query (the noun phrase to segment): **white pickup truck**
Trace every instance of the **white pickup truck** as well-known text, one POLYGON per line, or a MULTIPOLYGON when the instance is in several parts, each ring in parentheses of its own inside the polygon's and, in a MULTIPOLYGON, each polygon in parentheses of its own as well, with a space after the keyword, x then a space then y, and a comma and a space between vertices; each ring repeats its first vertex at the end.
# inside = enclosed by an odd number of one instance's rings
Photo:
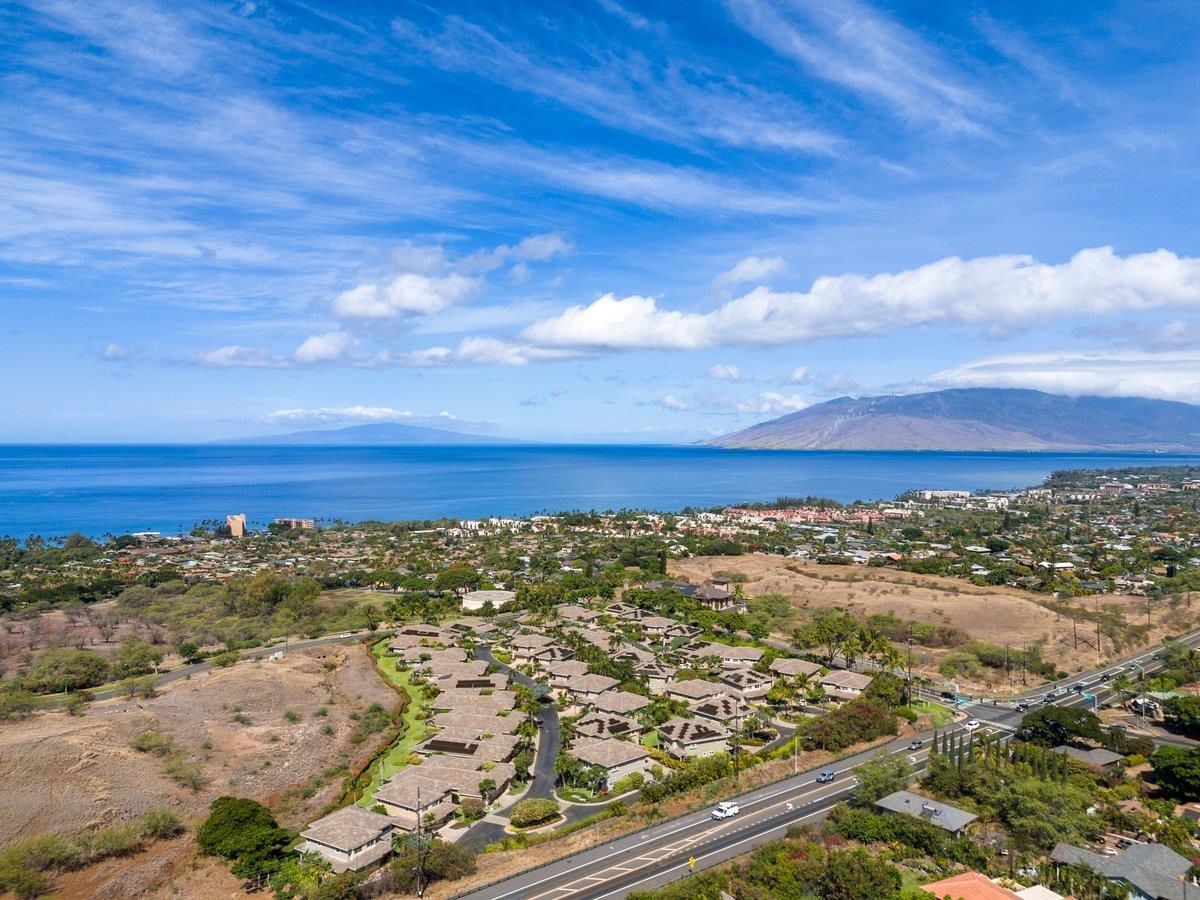
POLYGON ((712 819, 723 819, 735 816, 740 813, 740 808, 738 804, 733 802, 719 802, 710 815, 712 819))

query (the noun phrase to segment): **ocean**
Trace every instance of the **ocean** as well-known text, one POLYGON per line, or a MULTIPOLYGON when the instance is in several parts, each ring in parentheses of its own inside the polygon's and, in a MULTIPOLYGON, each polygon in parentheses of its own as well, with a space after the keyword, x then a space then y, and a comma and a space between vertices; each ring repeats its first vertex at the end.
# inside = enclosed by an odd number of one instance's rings
POLYGON ((889 499, 909 489, 1005 489, 1039 484, 1052 471, 1075 468, 1125 469, 1139 466, 1200 464, 1199 456, 1162 454, 793 451, 747 451, 697 447, 528 445, 435 447, 349 447, 193 445, 0 445, 0 535, 60 537, 76 530, 93 537, 147 530, 176 534, 206 520, 222 520, 227 513, 245 512, 251 524, 261 526, 280 516, 347 521, 518 516, 567 510, 640 508, 660 511, 814 495, 843 501, 889 499))

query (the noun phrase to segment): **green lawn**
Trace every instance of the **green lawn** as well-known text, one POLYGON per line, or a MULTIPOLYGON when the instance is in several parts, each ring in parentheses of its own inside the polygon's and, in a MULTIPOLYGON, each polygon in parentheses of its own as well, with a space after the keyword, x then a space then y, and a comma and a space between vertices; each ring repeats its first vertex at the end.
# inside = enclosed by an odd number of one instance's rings
POLYGON ((952 712, 946 708, 938 704, 928 701, 922 701, 911 706, 911 709, 919 715, 931 715, 933 726, 938 728, 946 726, 954 721, 954 717, 952 712))
POLYGON ((374 764, 371 781, 358 803, 360 807, 369 808, 374 805, 374 793, 386 780, 394 775, 406 765, 413 748, 426 738, 425 717, 425 707, 420 687, 411 684, 411 672, 396 670, 396 657, 386 653, 386 639, 377 643, 373 649, 379 661, 380 668, 392 682, 405 690, 410 700, 404 714, 404 731, 399 740, 374 764))
POLYGON ((659 733, 655 730, 651 730, 642 736, 641 742, 643 746, 653 748, 659 746, 659 733))

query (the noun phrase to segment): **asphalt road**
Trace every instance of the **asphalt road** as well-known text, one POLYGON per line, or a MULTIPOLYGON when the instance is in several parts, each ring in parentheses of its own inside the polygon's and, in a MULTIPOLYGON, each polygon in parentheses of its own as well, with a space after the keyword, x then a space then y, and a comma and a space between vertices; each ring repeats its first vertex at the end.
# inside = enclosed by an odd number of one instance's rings
MULTIPOLYGON (((695 857, 697 870, 709 868, 783 835, 789 825, 820 819, 854 787, 853 768, 877 755, 878 748, 842 760, 832 767, 839 775, 831 784, 817 785, 812 770, 737 797, 742 813, 728 820, 713 820, 707 809, 627 835, 458 896, 475 900, 612 900, 632 891, 652 888, 688 875, 690 858, 695 857)), ((1162 667, 1154 648, 1122 662, 1027 693, 1024 700, 1040 699, 1052 687, 1068 691, 1055 701, 1058 706, 1086 707, 1112 696, 1110 683, 1100 679, 1105 672, 1112 676, 1132 662, 1141 665, 1148 675, 1162 667), (1071 685, 1082 682, 1097 701, 1069 691, 1071 685)), ((966 715, 980 720, 980 731, 1010 735, 1018 728, 1023 714, 1015 709, 1015 701, 981 698, 961 708, 966 715)), ((887 744, 886 751, 907 754, 919 774, 926 768, 932 732, 925 732, 923 749, 913 752, 906 750, 907 738, 887 744)), ((1181 642, 1193 646, 1200 643, 1200 630, 1184 637, 1181 642)), ((961 723, 950 731, 963 731, 961 723)))

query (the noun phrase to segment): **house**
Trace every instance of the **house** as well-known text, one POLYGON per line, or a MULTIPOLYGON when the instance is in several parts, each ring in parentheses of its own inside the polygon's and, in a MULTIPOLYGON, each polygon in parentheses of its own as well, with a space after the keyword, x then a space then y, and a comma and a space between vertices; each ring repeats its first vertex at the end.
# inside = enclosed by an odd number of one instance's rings
POLYGON ((642 734, 643 727, 635 720, 625 716, 613 713, 593 712, 581 718, 572 724, 571 728, 573 733, 582 737, 596 738, 623 737, 642 734))
POLYGON ((594 674, 587 674, 571 679, 565 688, 574 698, 582 702, 592 702, 602 694, 616 687, 620 683, 616 678, 594 674))
POLYGON ((823 667, 807 660, 781 657, 772 661, 769 668, 775 674, 792 678, 810 678, 819 674, 823 667))
POLYGON ((510 642, 511 652, 513 660, 519 662, 531 662, 538 652, 554 644, 553 638, 539 634, 529 634, 527 635, 515 635, 510 642))
POLYGON ((728 722, 749 716, 754 711, 742 699, 732 696, 723 696, 709 699, 701 702, 691 707, 692 712, 698 716, 720 722, 728 722))
POLYGON ((545 647, 532 653, 532 661, 540 666, 544 666, 573 659, 575 654, 573 650, 556 644, 552 644, 545 647))
POLYGON ((461 599, 462 608, 467 611, 475 612, 481 610, 487 603, 491 603, 493 609, 498 610, 506 604, 515 600, 516 596, 515 592, 506 590, 476 590, 463 595, 461 599))
POLYGON ((701 585, 690 592, 692 597, 714 612, 720 612, 733 610, 744 611, 745 607, 744 599, 734 594, 731 590, 727 579, 713 579, 709 584, 701 585))
POLYGON ((421 773, 422 766, 407 766, 378 789, 375 794, 375 801, 384 807, 386 814, 394 820, 399 827, 409 831, 415 831, 419 821, 430 817, 435 826, 445 822, 453 812, 457 805, 451 796, 459 783, 421 773))
POLYGON ((556 607, 556 613, 561 619, 582 624, 590 624, 600 618, 603 614, 602 612, 590 609, 574 604, 564 604, 556 607))
POLYGON ((358 871, 385 858, 392 850, 392 836, 396 826, 387 816, 350 805, 312 822, 300 835, 305 840, 297 849, 301 854, 313 852, 318 853, 332 865, 335 872, 358 871))
POLYGON ((764 651, 760 648, 740 646, 736 647, 717 642, 711 642, 695 650, 692 655, 697 658, 714 657, 718 658, 723 668, 739 668, 751 666, 762 658, 764 651))
POLYGON ((645 616, 638 623, 646 634, 658 636, 662 636, 675 627, 679 626, 679 622, 673 619, 662 616, 645 616))
POLYGON ((609 738, 586 738, 575 741, 569 752, 573 757, 590 766, 598 766, 606 772, 606 789, 611 789, 617 781, 631 774, 637 773, 646 776, 648 772, 649 753, 637 743, 609 738))
POLYGON ((623 690, 608 690, 598 695, 592 702, 594 707, 599 711, 623 714, 627 714, 643 708, 649 705, 651 701, 647 697, 623 690))
POLYGON ((936 898, 953 898, 953 900, 1012 900, 1019 897, 1017 893, 1002 887, 978 872, 969 871, 945 879, 922 886, 922 890, 936 898))
POLYGON ((734 694, 748 700, 754 700, 764 698, 774 685, 774 679, 761 674, 750 669, 739 669, 724 674, 718 678, 720 682, 730 687, 734 694))
POLYGON ((875 805, 883 810, 925 820, 956 836, 961 834, 978 816, 945 803, 930 800, 924 797, 901 789, 877 801, 875 805))
MULTIPOLYGON (((1132 900, 1187 900, 1189 889, 1184 879, 1191 866, 1191 861, 1161 844, 1133 844, 1115 856, 1107 856, 1061 843, 1051 851, 1051 859, 1057 863, 1086 868, 1126 887, 1132 900)), ((1200 893, 1200 889, 1192 888, 1189 893, 1194 897, 1200 893)))
POLYGON ((837 699, 852 699, 860 695, 872 681, 871 676, 846 670, 835 670, 819 677, 818 682, 830 697, 837 699))
POLYGON ((547 664, 545 668, 551 687, 556 688, 566 688, 571 680, 575 679, 587 674, 588 668, 586 662, 575 660, 566 660, 547 664))
POLYGON ((702 757, 729 751, 730 731, 719 723, 712 721, 701 721, 676 717, 659 726, 660 747, 667 752, 679 758, 702 757))
POLYGON ((1065 745, 1054 747, 1052 752, 1083 762, 1090 769, 1098 771, 1121 762, 1124 758, 1121 754, 1102 748, 1097 748, 1085 750, 1065 745))
POLYGON ((487 733, 496 734, 510 734, 515 732, 523 720, 522 716, 512 715, 505 717, 494 715, 479 714, 460 709, 437 713, 432 720, 432 725, 441 729, 454 729, 472 730, 479 734, 487 733))
POLYGON ((698 679, 691 679, 683 681, 669 681, 665 687, 666 694, 670 697, 686 701, 699 701, 714 697, 722 696, 727 693, 727 687, 723 685, 698 679))
POLYGON ((635 670, 635 674, 646 679, 647 686, 652 692, 657 693, 665 692, 668 682, 675 676, 675 669, 656 662, 638 666, 635 670))

